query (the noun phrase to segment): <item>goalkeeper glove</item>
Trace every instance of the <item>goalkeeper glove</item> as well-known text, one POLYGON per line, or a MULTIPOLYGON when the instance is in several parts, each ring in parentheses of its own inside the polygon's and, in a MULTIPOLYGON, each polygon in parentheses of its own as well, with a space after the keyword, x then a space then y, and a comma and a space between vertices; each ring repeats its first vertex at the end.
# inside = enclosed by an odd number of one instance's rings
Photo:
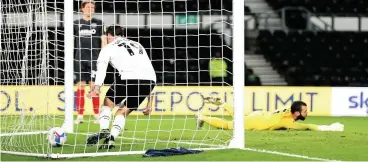
POLYGON ((344 125, 340 123, 334 123, 330 125, 324 125, 318 126, 318 130, 321 131, 344 131, 344 125))

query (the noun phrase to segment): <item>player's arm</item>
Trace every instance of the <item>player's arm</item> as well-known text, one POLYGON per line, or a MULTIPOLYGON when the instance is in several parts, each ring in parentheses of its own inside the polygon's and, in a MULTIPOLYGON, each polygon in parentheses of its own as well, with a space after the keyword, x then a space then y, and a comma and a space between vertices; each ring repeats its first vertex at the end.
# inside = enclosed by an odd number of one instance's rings
POLYGON ((307 124, 290 121, 286 120, 282 120, 280 123, 279 128, 293 129, 296 130, 304 130, 321 131, 342 131, 344 130, 344 126, 343 125, 339 123, 335 123, 330 125, 323 125, 307 124))
POLYGON ((310 130, 317 131, 318 129, 318 125, 311 124, 307 124, 295 122, 282 120, 280 123, 280 127, 283 127, 287 129, 302 130, 310 130))
POLYGON ((94 90, 97 90, 99 92, 100 89, 104 82, 106 75, 107 68, 110 60, 110 53, 108 48, 103 48, 100 52, 97 62, 97 69, 95 81, 95 86, 94 90))

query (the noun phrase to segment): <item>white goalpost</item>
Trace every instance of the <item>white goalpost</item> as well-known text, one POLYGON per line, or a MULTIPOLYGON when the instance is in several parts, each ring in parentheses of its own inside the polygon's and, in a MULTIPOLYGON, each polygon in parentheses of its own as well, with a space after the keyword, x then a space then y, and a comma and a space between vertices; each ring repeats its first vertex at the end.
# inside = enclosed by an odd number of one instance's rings
POLYGON ((233 59, 234 61, 233 66, 233 71, 234 77, 233 81, 234 105, 234 127, 233 136, 234 140, 230 142, 230 147, 237 148, 244 148, 245 143, 244 118, 245 113, 244 112, 244 80, 245 82, 244 75, 244 42, 245 44, 244 37, 245 28, 244 17, 244 1, 239 1, 233 0, 233 14, 232 12, 233 20, 233 28, 232 26, 233 34, 233 59))
MULTIPOLYGON (((184 147, 190 149, 212 150, 234 148, 243 149, 245 145, 244 120, 244 16, 244 0, 199 0, 195 1, 181 0, 95 0, 95 12, 93 17, 103 22, 103 26, 119 25, 124 28, 126 37, 141 43, 146 50, 156 71, 157 83, 152 98, 147 98, 138 109, 127 117, 125 127, 115 141, 115 148, 108 150, 99 148, 102 142, 93 146, 87 146, 86 141, 89 136, 99 131, 99 124, 94 123, 94 114, 91 100, 85 97, 84 123, 74 124, 78 112, 76 106, 76 77, 74 52, 79 49, 75 46, 75 26, 82 26, 75 21, 81 19, 81 1, 65 0, 25 0, 21 1, 7 0, 0 3, 0 154, 8 154, 54 158, 69 158, 99 156, 141 154, 150 149, 160 149, 184 147), (197 114, 229 121, 234 126, 231 130, 216 128, 205 124, 201 129, 197 129, 197 114), (62 127, 67 133, 67 142, 60 147, 51 147, 46 139, 48 130, 54 127, 62 127), (215 95, 233 107, 235 113, 229 114, 219 106, 204 103, 204 98, 215 95), (144 116, 141 112, 145 107, 152 100, 152 115, 144 116), (220 77, 210 77, 218 71, 225 71, 226 75, 220 77)), ((102 89, 102 96, 117 77, 110 68, 105 85, 102 89)), ((101 104, 104 96, 99 98, 101 104)), ((87 85, 86 93, 90 90, 87 85)))
POLYGON ((73 10, 73 1, 64 0, 64 35, 65 33, 64 40, 64 48, 65 46, 64 53, 65 53, 64 58, 64 71, 65 71, 64 75, 65 85, 64 83, 65 105, 65 120, 62 126, 68 133, 73 133, 74 131, 73 118, 74 111, 73 113, 74 101, 74 57, 70 54, 74 53, 74 48, 73 15, 74 11, 73 10), (71 24, 69 25, 66 24, 71 24))

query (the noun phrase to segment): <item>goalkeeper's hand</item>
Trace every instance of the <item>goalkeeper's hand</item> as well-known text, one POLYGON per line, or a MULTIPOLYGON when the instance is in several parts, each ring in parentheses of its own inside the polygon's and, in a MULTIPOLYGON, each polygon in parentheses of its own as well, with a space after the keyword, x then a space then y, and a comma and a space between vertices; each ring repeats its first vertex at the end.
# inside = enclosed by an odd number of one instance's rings
POLYGON ((318 126, 318 130, 323 131, 344 131, 344 125, 340 123, 334 123, 330 125, 324 125, 318 126))

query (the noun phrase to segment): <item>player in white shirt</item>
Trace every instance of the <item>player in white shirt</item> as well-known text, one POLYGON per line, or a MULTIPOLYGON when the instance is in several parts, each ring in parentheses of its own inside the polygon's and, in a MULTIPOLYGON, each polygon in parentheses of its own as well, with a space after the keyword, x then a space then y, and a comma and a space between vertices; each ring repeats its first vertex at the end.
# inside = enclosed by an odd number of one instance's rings
MULTIPOLYGON (((97 60, 97 70, 94 87, 88 95, 88 97, 97 96, 100 92, 100 90, 103 85, 106 75, 106 71, 109 63, 118 71, 121 78, 117 78, 114 83, 109 89, 106 94, 100 114, 100 132, 97 133, 91 136, 87 139, 87 145, 94 145, 101 139, 105 138, 104 143, 100 148, 110 149, 114 147, 114 143, 115 139, 120 133, 124 129, 126 117, 133 111, 137 110, 138 106, 150 95, 154 87, 155 87, 156 77, 155 71, 149 58, 145 50, 140 43, 127 39, 123 37, 123 29, 118 26, 109 26, 106 31, 107 39, 109 44, 102 49, 97 60), (119 109, 116 111, 114 120, 110 132, 109 127, 111 116, 111 110, 119 104, 119 109), (125 100, 124 104, 121 103, 125 100)), ((148 103, 146 108, 143 112, 144 115, 149 115, 151 110, 150 105, 152 103, 148 103)))

